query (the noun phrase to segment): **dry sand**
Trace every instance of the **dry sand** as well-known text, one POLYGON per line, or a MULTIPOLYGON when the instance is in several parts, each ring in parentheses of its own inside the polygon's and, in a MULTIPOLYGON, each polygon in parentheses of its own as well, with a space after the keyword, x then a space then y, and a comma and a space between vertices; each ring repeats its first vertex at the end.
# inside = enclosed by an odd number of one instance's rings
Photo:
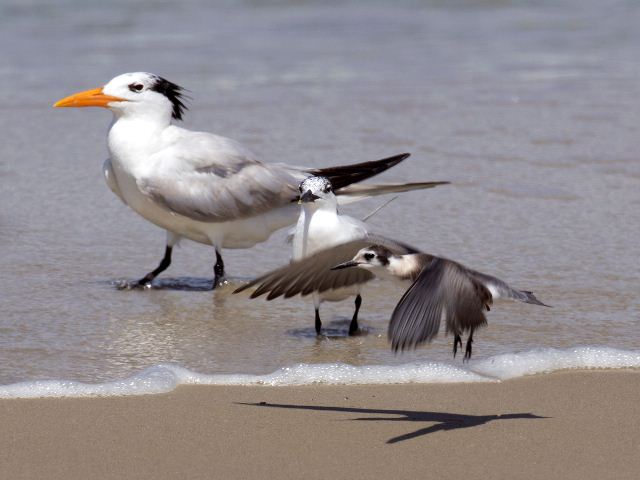
POLYGON ((0 400, 1 441, 0 446, 0 478, 93 479, 110 478, 197 479, 269 478, 280 479, 462 478, 467 479, 640 479, 640 371, 591 371, 554 373, 491 384, 273 387, 233 387, 201 386, 183 387, 164 395, 113 398, 0 400))

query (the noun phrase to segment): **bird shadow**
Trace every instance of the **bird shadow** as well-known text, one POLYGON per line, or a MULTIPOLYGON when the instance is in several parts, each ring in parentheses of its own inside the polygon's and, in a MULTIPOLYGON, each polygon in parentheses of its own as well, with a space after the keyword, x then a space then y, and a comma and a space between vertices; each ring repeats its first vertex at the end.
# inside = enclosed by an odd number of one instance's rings
POLYGON ((529 413, 514 413, 490 415, 471 415, 440 412, 382 409, 373 409, 349 407, 305 405, 266 403, 268 402, 251 403, 237 402, 241 405, 276 408, 349 413, 373 415, 395 415, 395 417, 358 417, 350 420, 360 421, 423 422, 427 422, 433 424, 415 431, 391 438, 385 442, 390 445, 440 431, 446 431, 480 426, 493 421, 502 420, 525 419, 541 419, 550 418, 529 413))

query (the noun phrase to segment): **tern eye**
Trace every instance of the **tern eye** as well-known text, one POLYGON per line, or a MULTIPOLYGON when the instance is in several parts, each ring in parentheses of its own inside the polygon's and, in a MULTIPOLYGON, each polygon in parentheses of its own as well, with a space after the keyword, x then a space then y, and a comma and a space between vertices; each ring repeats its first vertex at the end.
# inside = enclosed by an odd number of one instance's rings
POLYGON ((328 193, 331 192, 332 189, 331 185, 328 185, 324 187, 324 193, 328 193))
POLYGON ((142 91, 144 87, 142 84, 137 83, 133 83, 128 86, 130 91, 134 92, 138 92, 142 91))
POLYGON ((372 253, 365 253, 364 256, 365 260, 371 260, 373 259, 375 255, 372 253))

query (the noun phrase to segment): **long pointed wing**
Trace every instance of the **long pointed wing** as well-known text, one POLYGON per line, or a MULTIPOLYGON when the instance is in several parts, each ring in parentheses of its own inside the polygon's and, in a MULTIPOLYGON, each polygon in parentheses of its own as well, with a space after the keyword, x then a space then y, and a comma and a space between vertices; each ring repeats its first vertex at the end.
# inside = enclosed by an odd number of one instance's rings
POLYGON ((337 194, 337 191, 349 185, 360 182, 373 176, 377 175, 398 164, 410 156, 409 152, 378 160, 365 162, 354 164, 314 169, 303 169, 309 174, 328 178, 337 194))
POLYGON ((408 349, 430 341, 437 335, 442 318, 445 319, 447 332, 461 333, 472 328, 477 328, 486 324, 485 308, 491 301, 491 295, 481 282, 475 279, 466 268, 455 262, 439 257, 431 257, 429 262, 411 286, 405 293, 393 311, 387 334, 394 351, 408 349))
POLYGON ((222 222, 250 217, 287 204, 296 196, 298 184, 305 174, 281 165, 271 165, 260 162, 242 145, 230 139, 203 132, 193 132, 173 127, 167 140, 168 145, 149 158, 146 175, 140 176, 137 182, 139 188, 155 202, 170 211, 196 220, 208 222, 222 222))
POLYGON ((484 285, 491 293, 493 299, 502 298, 508 298, 520 301, 526 303, 534 304, 544 306, 549 306, 538 300, 532 292, 528 291, 521 291, 511 287, 503 281, 495 277, 476 271, 470 271, 472 275, 484 285))
POLYGON ((373 234, 368 234, 359 239, 348 242, 314 253, 313 255, 270 272, 235 290, 235 294, 256 286, 256 290, 250 295, 252 299, 267 293, 267 301, 282 296, 288 298, 299 294, 303 296, 315 292, 320 293, 329 290, 364 283, 370 280, 375 276, 370 272, 359 268, 350 268, 331 271, 331 267, 352 259, 360 249, 376 244, 385 246, 396 254, 419 253, 416 249, 399 242, 373 234))
POLYGON ((299 180, 288 172, 262 164, 242 160, 244 159, 228 157, 218 165, 212 164, 208 167, 189 171, 175 171, 168 175, 156 174, 145 177, 138 181, 139 188, 156 202, 168 210, 199 221, 210 222, 221 222, 246 218, 288 205, 294 200, 297 194, 297 184, 299 180))
POLYGON ((437 186, 451 184, 447 181, 434 181, 432 182, 393 183, 387 184, 354 184, 344 188, 336 192, 339 204, 344 205, 358 201, 369 197, 394 193, 401 193, 416 190, 429 189, 437 186))
MULTIPOLYGON (((242 145, 230 139, 202 132, 191 132, 174 127, 168 141, 170 145, 149 158, 148 173, 137 180, 138 188, 156 203, 171 212, 196 220, 206 222, 222 222, 252 217, 287 205, 297 200, 299 183, 309 174, 324 175, 330 178, 338 195, 343 195, 342 189, 350 184, 376 175, 394 166, 409 156, 405 153, 381 160, 315 170, 293 167, 281 164, 269 164, 260 162, 242 145)), ((364 191, 359 198, 369 196, 364 191)))

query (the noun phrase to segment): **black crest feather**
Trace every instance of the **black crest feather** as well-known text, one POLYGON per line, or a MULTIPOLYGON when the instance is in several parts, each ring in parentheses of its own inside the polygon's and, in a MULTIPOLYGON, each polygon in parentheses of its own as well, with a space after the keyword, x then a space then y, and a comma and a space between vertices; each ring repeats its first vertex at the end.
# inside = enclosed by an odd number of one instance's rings
POLYGON ((171 102, 173 106, 172 117, 177 120, 182 120, 183 113, 188 108, 183 101, 185 97, 183 88, 178 85, 167 80, 161 77, 156 77, 155 82, 151 89, 166 96, 171 102))

